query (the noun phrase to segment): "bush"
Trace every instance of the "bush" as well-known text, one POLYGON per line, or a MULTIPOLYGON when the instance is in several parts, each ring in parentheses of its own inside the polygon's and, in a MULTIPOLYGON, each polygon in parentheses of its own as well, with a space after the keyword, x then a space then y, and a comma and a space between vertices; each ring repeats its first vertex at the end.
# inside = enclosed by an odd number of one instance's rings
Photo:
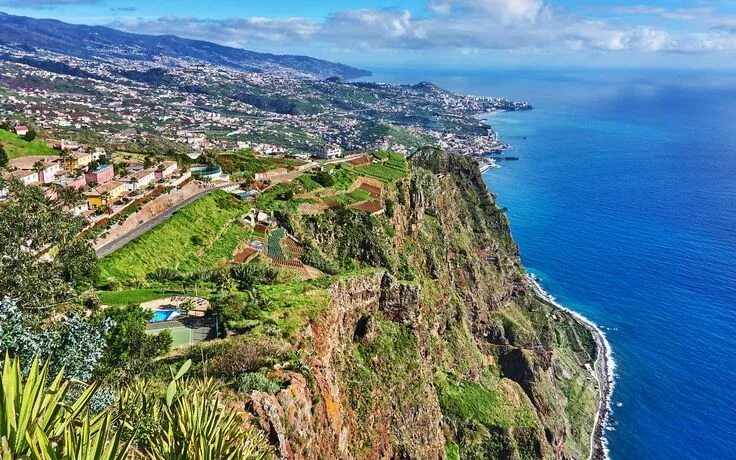
POLYGON ((257 372, 246 372, 235 377, 233 384, 234 389, 241 393, 249 393, 253 391, 258 391, 273 395, 281 389, 280 383, 270 379, 264 374, 257 372))
POLYGON ((320 171, 314 175, 314 181, 318 183, 324 187, 329 187, 334 185, 334 180, 330 174, 324 171, 320 171))
POLYGON ((229 378, 237 376, 246 372, 254 372, 264 367, 268 367, 284 359, 289 350, 288 345, 275 339, 264 337, 236 340, 224 349, 220 355, 213 358, 209 368, 213 375, 229 378))
POLYGON ((279 272, 273 268, 259 263, 250 263, 248 264, 241 264, 233 266, 230 270, 230 275, 238 284, 238 288, 242 291, 251 290, 256 284, 271 284, 275 282, 279 272))

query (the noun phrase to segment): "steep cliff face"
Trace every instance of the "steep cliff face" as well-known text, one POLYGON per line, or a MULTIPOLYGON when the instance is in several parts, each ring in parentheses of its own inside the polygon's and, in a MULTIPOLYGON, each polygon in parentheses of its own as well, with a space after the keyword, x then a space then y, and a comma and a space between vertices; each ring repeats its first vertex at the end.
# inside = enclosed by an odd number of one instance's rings
MULTIPOLYGON (((393 204, 391 216, 377 219, 373 234, 383 241, 376 260, 386 260, 385 267, 338 281, 330 287, 328 308, 300 332, 300 369, 277 371, 289 386, 275 395, 255 394, 251 409, 285 458, 395 459, 486 458, 588 458, 599 389, 590 371, 598 352, 594 338, 584 326, 535 295, 526 280, 506 218, 487 191, 474 161, 426 148, 413 156, 410 177, 387 188, 388 199, 393 204)), ((334 247, 341 235, 338 228, 327 237, 311 233, 308 226, 296 219, 291 223, 302 238, 318 240, 324 248, 334 247)))

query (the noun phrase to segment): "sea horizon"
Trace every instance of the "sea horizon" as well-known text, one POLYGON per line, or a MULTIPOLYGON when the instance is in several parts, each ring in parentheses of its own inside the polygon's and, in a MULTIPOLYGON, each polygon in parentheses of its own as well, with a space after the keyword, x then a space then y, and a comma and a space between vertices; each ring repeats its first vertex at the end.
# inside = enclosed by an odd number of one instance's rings
POLYGON ((431 82, 460 93, 527 101, 536 108, 529 112, 497 112, 485 118, 520 161, 499 162, 501 168, 488 170, 483 176, 507 212, 525 267, 559 303, 601 326, 610 341, 616 363, 616 384, 606 438, 611 458, 724 458, 736 447, 721 439, 724 429, 733 436, 736 428, 725 407, 736 403, 729 389, 736 386, 728 334, 736 332, 728 318, 736 294, 728 282, 735 273, 736 241, 727 229, 736 227, 735 210, 727 204, 736 196, 729 172, 736 172, 735 140, 723 121, 736 112, 733 72, 626 70, 603 75, 599 70, 543 70, 520 75, 515 71, 418 73, 407 69, 375 74, 370 80, 397 83, 431 82), (710 373, 717 369, 724 377, 716 382, 710 373), (711 364, 702 359, 709 352, 711 364))

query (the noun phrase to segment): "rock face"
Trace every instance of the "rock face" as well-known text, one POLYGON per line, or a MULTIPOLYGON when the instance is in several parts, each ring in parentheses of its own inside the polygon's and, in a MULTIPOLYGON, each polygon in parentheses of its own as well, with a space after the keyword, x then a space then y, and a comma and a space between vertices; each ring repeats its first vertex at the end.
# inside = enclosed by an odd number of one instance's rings
MULTIPOLYGON (((300 350, 302 368, 278 372, 291 383, 276 395, 254 394, 252 410, 285 459, 375 459, 588 458, 597 402, 597 387, 587 368, 596 360, 597 346, 588 329, 534 295, 527 283, 504 213, 497 208, 473 161, 428 148, 414 154, 411 176, 386 190, 394 205, 388 260, 398 260, 396 264, 341 280, 330 287, 328 308, 303 329, 300 350)), ((317 237, 302 227, 302 238, 317 237)), ((339 230, 330 237, 340 238, 339 230)))

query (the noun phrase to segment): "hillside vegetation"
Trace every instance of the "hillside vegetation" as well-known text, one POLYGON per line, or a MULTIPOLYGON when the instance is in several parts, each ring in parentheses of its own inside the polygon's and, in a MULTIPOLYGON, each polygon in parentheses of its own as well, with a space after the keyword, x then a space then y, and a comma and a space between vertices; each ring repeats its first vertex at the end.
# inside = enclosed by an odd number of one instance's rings
POLYGON ((100 260, 101 278, 106 281, 114 279, 120 282, 145 279, 146 275, 159 268, 172 268, 187 272, 195 272, 230 260, 233 252, 248 234, 235 219, 249 210, 244 204, 226 192, 215 191, 179 211, 169 220, 115 252, 100 260))
POLYGON ((216 267, 200 287, 200 294, 209 298, 221 328, 232 336, 196 345, 142 366, 141 374, 161 384, 164 367, 192 360, 191 376, 214 378, 223 389, 225 398, 244 408, 249 423, 268 433, 276 451, 293 458, 520 459, 588 458, 598 393, 597 383, 590 370, 599 352, 591 331, 535 294, 524 274, 506 216, 489 193, 474 160, 433 149, 419 149, 409 161, 395 153, 376 153, 381 162, 365 166, 336 168, 332 174, 308 174, 293 183, 275 186, 248 206, 219 191, 183 209, 169 221, 101 261, 102 282, 115 278, 137 289, 100 294, 112 303, 137 302, 172 293, 167 289, 195 281, 179 275, 216 267), (254 237, 233 220, 249 208, 272 209, 278 225, 260 236, 269 254, 312 267, 310 278, 264 263, 231 264, 232 253, 239 243, 254 237), (375 179, 384 185, 380 199, 387 212, 372 215, 345 205, 365 197, 365 192, 346 192, 359 177, 375 179), (303 214, 299 209, 308 199, 294 196, 309 191, 336 193, 338 205, 303 214), (154 282, 147 275, 157 270, 163 273, 154 282))
POLYGON ((15 133, 0 129, 0 142, 11 160, 17 158, 28 156, 51 156, 58 155, 58 152, 51 148, 43 141, 38 139, 28 142, 16 135, 15 133))

